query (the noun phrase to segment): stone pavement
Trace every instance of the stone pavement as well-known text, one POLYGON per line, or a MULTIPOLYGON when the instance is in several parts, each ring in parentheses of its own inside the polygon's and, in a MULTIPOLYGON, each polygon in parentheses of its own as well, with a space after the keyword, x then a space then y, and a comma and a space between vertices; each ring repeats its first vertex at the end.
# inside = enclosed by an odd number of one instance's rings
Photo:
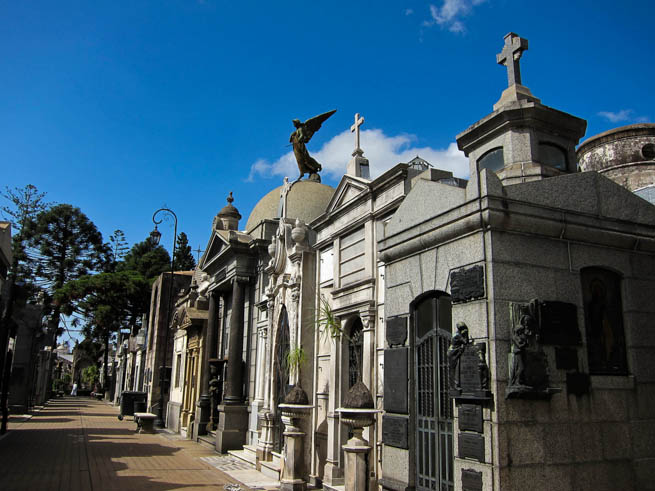
POLYGON ((164 433, 154 434, 135 434, 136 425, 128 416, 123 422, 117 419, 118 409, 104 402, 84 397, 67 397, 53 400, 30 418, 22 417, 10 419, 8 433, 0 438, 0 490, 150 490, 197 489, 212 490, 252 489, 217 468, 204 459, 218 455, 211 450, 188 440, 166 438, 164 433))

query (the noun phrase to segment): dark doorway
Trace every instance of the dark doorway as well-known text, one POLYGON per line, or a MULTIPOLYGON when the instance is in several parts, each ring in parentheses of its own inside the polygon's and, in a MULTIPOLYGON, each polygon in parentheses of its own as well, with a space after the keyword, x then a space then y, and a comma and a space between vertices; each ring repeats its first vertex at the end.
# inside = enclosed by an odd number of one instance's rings
POLYGON ((416 426, 416 489, 420 491, 427 490, 450 491, 454 490, 453 419, 453 404, 448 395, 448 375, 447 352, 451 336, 451 298, 446 294, 437 292, 422 299, 414 305, 413 316, 415 336, 416 426))
MULTIPOLYGON (((287 361, 287 356, 290 349, 290 337, 288 315, 285 307, 282 307, 276 340, 275 363, 276 403, 276 407, 283 403, 286 396, 289 392, 291 388, 289 384, 289 369, 287 361)), ((284 438, 283 436, 284 426, 281 419, 281 411, 276 410, 275 414, 274 437, 273 439, 275 452, 281 452, 284 445, 284 438)))

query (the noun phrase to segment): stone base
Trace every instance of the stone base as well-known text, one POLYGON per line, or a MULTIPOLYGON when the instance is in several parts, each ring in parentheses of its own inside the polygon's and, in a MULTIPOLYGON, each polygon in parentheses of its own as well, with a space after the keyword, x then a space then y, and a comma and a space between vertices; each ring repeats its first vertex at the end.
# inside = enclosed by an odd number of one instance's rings
POLYGON ((234 450, 241 449, 245 443, 248 424, 248 415, 247 406, 243 405, 218 405, 219 419, 218 426, 216 432, 216 451, 220 453, 227 453, 228 450, 234 450))
POLYGON ((280 491, 304 491, 307 489, 306 482, 302 480, 280 480, 280 491))
POLYGON ((193 439, 197 440, 199 436, 207 435, 207 427, 209 423, 210 417, 211 403, 209 395, 201 395, 196 405, 196 418, 193 431, 193 439))
POLYGON ((339 486, 344 484, 343 470, 335 463, 329 461, 325 464, 324 468, 323 483, 328 485, 335 486, 339 486))

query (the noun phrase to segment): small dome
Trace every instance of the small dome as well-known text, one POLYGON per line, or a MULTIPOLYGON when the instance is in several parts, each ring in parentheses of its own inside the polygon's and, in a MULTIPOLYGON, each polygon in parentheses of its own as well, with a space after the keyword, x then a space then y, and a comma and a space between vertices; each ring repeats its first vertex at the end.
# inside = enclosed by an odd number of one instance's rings
MULTIPOLYGON (((305 180, 293 183, 287 198, 287 218, 298 219, 308 223, 324 213, 334 192, 333 187, 313 181, 305 180)), ((247 221, 246 228, 247 233, 257 226, 262 220, 279 218, 278 213, 281 193, 283 186, 279 186, 268 193, 256 204, 247 221)))
POLYGON ((232 203, 234 200, 231 190, 227 199, 228 204, 219 211, 218 216, 221 217, 233 217, 239 220, 242 218, 236 207, 233 206, 232 203))

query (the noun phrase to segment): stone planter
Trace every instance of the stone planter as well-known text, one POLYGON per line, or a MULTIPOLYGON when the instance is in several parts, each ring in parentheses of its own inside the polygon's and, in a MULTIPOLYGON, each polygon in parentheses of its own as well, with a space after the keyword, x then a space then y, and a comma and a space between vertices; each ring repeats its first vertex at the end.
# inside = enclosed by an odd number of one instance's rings
POLYGON ((313 406, 302 404, 285 404, 279 404, 277 409, 281 411, 282 421, 285 427, 284 432, 284 442, 283 459, 280 474, 280 491, 305 491, 308 485, 304 479, 306 474, 304 461, 303 438, 305 434, 300 427, 302 419, 306 418, 313 406))
POLYGON ((367 489, 368 474, 367 461, 367 456, 371 449, 368 442, 363 436, 363 429, 375 423, 375 415, 382 411, 370 408, 339 408, 340 418, 341 423, 351 428, 353 435, 343 447, 345 454, 345 491, 354 491, 367 489))

